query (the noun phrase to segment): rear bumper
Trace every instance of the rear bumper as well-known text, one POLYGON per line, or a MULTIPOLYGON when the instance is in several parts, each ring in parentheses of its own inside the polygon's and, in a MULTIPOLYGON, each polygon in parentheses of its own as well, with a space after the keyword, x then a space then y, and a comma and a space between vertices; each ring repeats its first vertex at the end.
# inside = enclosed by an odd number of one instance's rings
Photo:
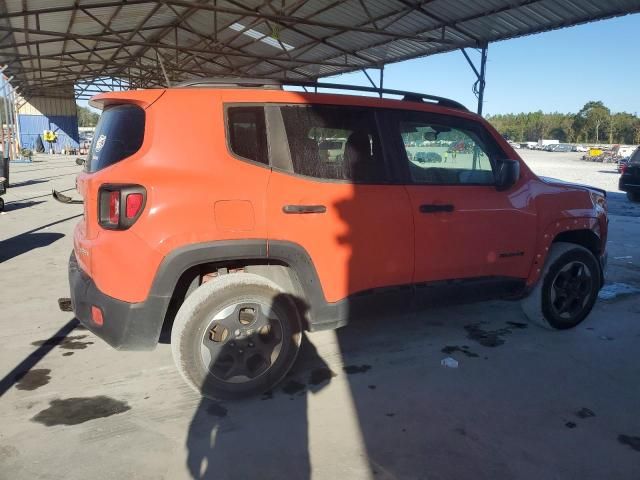
POLYGON ((129 303, 110 297, 99 290, 93 281, 79 266, 74 252, 71 253, 68 270, 71 299, 76 318, 88 329, 116 349, 131 350, 152 350, 158 342, 158 317, 163 315, 166 310, 167 298, 150 296, 146 301, 139 303, 129 303), (92 322, 91 310, 92 306, 98 307, 102 312, 104 321, 101 327, 92 322))

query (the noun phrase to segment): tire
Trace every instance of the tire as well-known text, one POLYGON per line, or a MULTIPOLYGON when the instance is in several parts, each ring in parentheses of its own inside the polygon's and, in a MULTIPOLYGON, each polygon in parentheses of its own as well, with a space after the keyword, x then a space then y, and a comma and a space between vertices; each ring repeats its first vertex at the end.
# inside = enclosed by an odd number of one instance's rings
POLYGON ((627 198, 632 202, 640 202, 640 193, 636 192, 627 192, 627 198))
POLYGON ((283 293, 276 283, 257 275, 246 273, 228 274, 200 286, 184 301, 176 316, 171 334, 171 342, 174 361, 183 378, 194 390, 211 399, 237 399, 256 395, 271 389, 281 381, 295 362, 302 339, 300 313, 292 296, 283 293))
POLYGON ((542 273, 537 283, 528 296, 521 301, 522 310, 530 321, 547 328, 563 330, 575 327, 585 319, 592 309, 594 305, 601 286, 601 275, 599 262, 590 251, 576 244, 562 242, 552 243, 552 245, 542 273))
POLYGON ((0 211, 3 211, 5 206, 5 204, 4 200, 0 197, 0 211))

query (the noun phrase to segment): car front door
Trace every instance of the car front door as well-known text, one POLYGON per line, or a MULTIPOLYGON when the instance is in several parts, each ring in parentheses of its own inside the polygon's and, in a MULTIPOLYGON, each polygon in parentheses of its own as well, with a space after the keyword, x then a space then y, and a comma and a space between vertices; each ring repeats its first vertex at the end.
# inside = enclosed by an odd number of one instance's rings
POLYGON ((406 166, 405 175, 415 227, 415 265, 414 282, 419 284, 445 280, 468 279, 474 280, 491 279, 519 280, 528 276, 534 252, 536 221, 535 211, 530 203, 526 183, 521 181, 506 191, 497 191, 494 173, 496 163, 507 157, 489 131, 479 121, 468 118, 422 112, 400 111, 392 115, 399 160, 406 166))
POLYGON ((269 252, 290 244, 299 245, 312 260, 326 302, 335 303, 355 294, 376 289, 411 284, 413 271, 413 222, 408 195, 402 183, 392 183, 393 176, 385 158, 378 129, 375 109, 362 107, 295 104, 266 107, 273 169, 269 182, 267 206, 269 252))

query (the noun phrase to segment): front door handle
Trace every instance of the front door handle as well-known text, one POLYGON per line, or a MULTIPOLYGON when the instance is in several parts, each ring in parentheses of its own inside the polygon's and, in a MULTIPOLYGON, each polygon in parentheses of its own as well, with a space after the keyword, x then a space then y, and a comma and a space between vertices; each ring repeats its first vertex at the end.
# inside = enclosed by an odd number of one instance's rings
POLYGON ((326 206, 322 205, 283 205, 283 212, 287 214, 303 214, 326 213, 326 206))
POLYGON ((429 213, 450 212, 454 212, 454 205, 450 204, 424 204, 419 206, 419 211, 422 213, 429 213))

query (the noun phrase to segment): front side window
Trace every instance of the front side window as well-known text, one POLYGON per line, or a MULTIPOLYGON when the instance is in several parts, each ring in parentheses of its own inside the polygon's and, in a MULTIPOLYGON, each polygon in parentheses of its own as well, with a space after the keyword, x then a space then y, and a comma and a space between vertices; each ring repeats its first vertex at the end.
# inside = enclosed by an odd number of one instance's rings
POLYGON ((373 110, 367 108, 312 105, 280 106, 290 152, 294 173, 317 178, 333 180, 345 180, 357 183, 384 183, 387 177, 373 110))
POLYGON ((230 107, 227 112, 228 132, 228 140, 231 151, 237 156, 264 164, 268 164, 268 155, 264 111, 264 107, 230 107))
POLYGON ((404 147, 411 182, 417 184, 460 185, 495 185, 492 163, 501 156, 499 149, 492 140, 488 138, 488 134, 481 125, 473 125, 468 121, 459 121, 449 117, 427 116, 409 113, 399 120, 398 126, 404 147))

